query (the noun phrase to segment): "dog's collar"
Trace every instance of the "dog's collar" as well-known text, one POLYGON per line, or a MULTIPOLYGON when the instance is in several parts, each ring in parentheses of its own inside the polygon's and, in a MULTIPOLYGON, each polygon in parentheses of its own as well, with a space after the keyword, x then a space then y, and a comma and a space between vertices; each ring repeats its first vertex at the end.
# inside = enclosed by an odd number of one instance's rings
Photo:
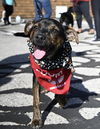
MULTIPOLYGON (((37 64, 43 69, 47 70, 51 70, 60 68, 64 67, 62 68, 68 68, 72 67, 71 56, 71 50, 72 52, 71 47, 69 42, 65 42, 64 44, 63 42, 62 52, 59 52, 62 54, 59 56, 54 60, 48 59, 49 60, 44 59, 42 60, 38 60, 34 59, 37 64)), ((31 53, 33 53, 32 48, 31 49, 31 53)))

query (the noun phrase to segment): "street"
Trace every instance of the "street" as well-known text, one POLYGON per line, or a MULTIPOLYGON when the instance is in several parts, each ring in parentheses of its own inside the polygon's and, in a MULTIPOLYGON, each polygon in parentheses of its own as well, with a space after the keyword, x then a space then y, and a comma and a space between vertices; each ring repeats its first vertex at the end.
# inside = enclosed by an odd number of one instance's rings
MULTIPOLYGON (((44 123, 43 129, 99 129, 100 127, 100 42, 93 42, 94 35, 88 35, 87 31, 82 32, 84 33, 79 34, 79 38, 80 42, 78 45, 72 41, 71 45, 73 50, 72 56, 73 54, 73 64, 75 68, 75 72, 72 77, 70 91, 68 95, 67 94, 68 101, 64 108, 65 109, 60 108, 58 104, 55 103, 54 98, 54 94, 49 92, 41 95, 41 102, 42 116, 44 123)), ((29 53, 27 42, 28 38, 19 34, 23 33, 24 27, 25 24, 16 24, 5 26, 0 22, 0 129, 33 129, 30 125, 33 114, 32 111, 32 102, 33 104, 32 95, 32 74, 30 66, 28 57, 29 53)), ((84 21, 83 27, 85 31, 88 28, 86 23, 84 21)))

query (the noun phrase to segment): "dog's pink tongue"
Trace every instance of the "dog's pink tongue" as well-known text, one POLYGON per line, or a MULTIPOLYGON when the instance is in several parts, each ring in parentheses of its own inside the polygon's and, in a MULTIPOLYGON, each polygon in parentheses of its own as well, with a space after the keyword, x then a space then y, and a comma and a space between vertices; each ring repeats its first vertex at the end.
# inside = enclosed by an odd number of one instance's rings
POLYGON ((36 49, 33 54, 36 59, 41 59, 45 56, 46 52, 42 50, 36 49))

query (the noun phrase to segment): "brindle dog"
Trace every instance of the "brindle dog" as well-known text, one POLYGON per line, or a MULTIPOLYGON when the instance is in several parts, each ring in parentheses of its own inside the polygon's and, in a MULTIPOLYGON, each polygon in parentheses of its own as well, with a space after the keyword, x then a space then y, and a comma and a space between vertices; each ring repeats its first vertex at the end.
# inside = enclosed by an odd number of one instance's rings
MULTIPOLYGON (((35 23, 33 22, 28 22, 25 27, 25 34, 29 36, 29 46, 31 54, 30 55, 30 60, 33 72, 33 111, 33 117, 32 126, 35 127, 41 127, 43 123, 42 123, 40 107, 40 89, 39 91, 40 85, 40 81, 37 77, 35 73, 36 71, 39 72, 45 76, 48 74, 43 72, 41 71, 43 70, 35 68, 36 65, 38 68, 37 64, 43 69, 48 71, 52 70, 52 71, 56 69, 56 70, 63 67, 66 69, 68 68, 69 70, 72 69, 71 51, 71 47, 69 42, 68 39, 69 36, 68 35, 67 30, 70 31, 67 28, 66 33, 62 26, 57 20, 51 19, 43 19, 40 21, 35 23), (65 53, 66 57, 62 55, 64 55, 65 53), (60 60, 59 61, 59 62, 56 61, 60 60), (32 65, 35 64, 34 66, 32 65)), ((61 106, 63 107, 65 104, 66 103, 65 94, 61 94, 63 95, 55 95, 56 99, 61 106)), ((46 80, 45 78, 44 81, 46 80)), ((40 76, 39 74, 38 76, 40 76)), ((61 86, 60 84, 59 86, 61 86)))

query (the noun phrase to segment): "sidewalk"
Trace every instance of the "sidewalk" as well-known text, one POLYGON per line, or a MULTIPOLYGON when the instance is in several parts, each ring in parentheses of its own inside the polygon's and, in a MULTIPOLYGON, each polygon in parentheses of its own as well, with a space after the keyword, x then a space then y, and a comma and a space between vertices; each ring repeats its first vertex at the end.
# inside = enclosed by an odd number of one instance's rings
MULTIPOLYGON (((50 113, 44 112, 42 117, 44 117, 45 121, 43 129, 62 129, 100 129, 100 42, 93 42, 94 35, 88 35, 87 31, 80 34, 79 35, 80 44, 71 43, 73 51, 73 63, 75 67, 75 72, 72 77, 70 93, 68 96, 68 102, 65 107, 65 109, 61 109, 58 104, 54 105, 53 102, 54 95, 50 92, 45 95, 42 95, 42 100, 41 107, 43 111, 47 108, 48 111, 49 109, 48 105, 53 106, 53 107, 50 113)), ((13 35, 18 32, 23 32, 24 24, 4 26, 0 23, 0 129, 32 129, 30 126, 26 126, 31 122, 32 116, 32 75, 31 70, 29 66, 28 56, 29 52, 27 45, 27 38, 13 35)), ((83 28, 87 29, 87 25, 84 21, 83 28)))

